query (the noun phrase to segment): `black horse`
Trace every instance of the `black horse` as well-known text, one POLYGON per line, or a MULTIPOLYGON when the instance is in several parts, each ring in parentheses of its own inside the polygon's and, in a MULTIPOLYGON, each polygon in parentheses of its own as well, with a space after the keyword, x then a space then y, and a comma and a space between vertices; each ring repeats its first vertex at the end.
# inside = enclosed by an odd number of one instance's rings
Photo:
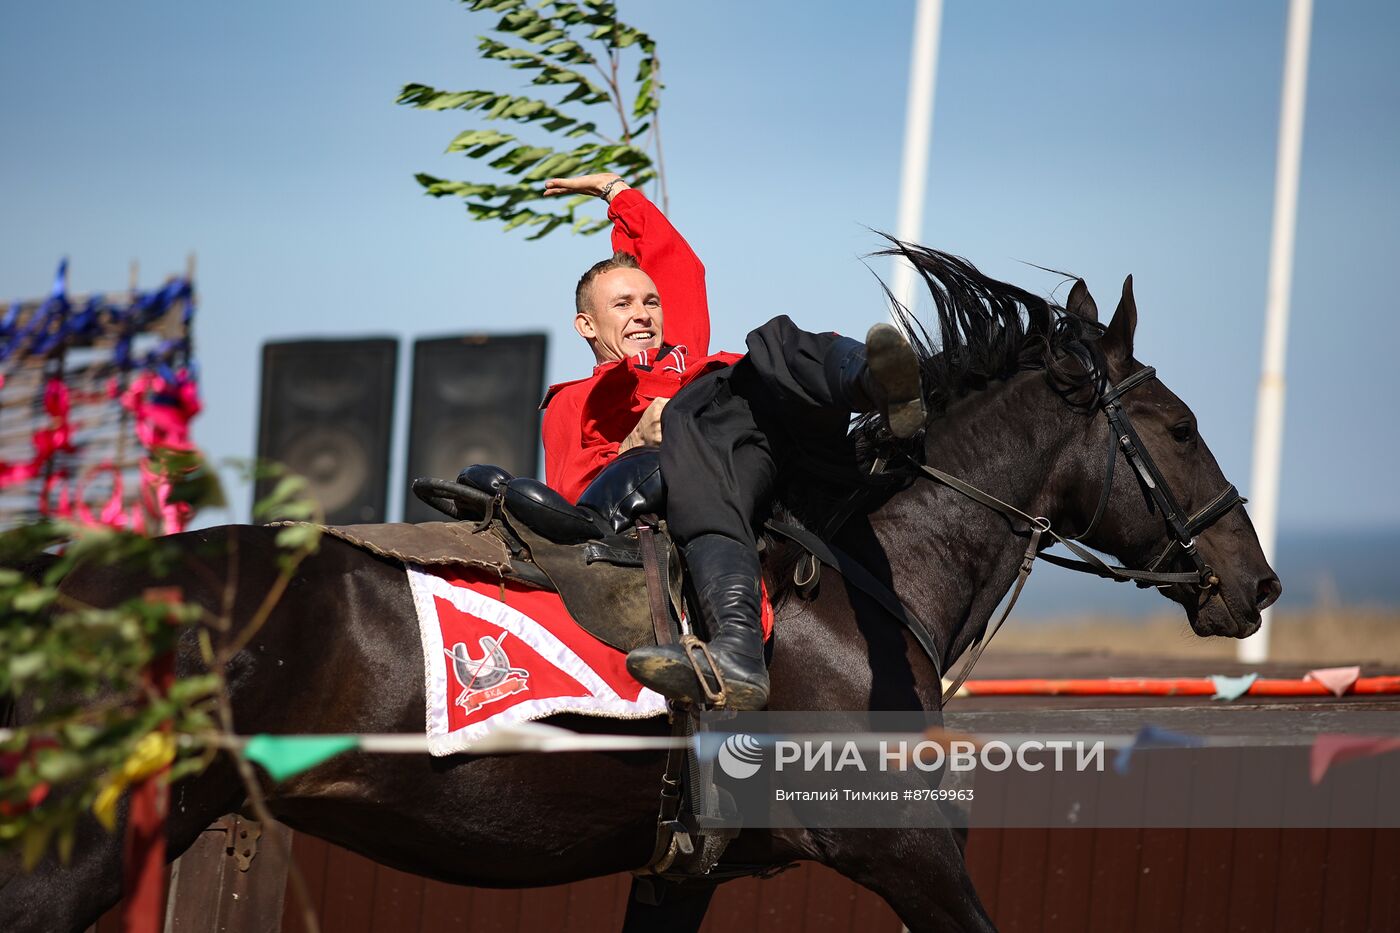
MULTIPOLYGON (((884 457, 904 482, 874 494, 839 531, 835 541, 878 573, 929 628, 946 670, 977 637, 1016 576, 1027 541, 1027 528, 943 485, 921 478, 916 460, 940 467, 1069 532, 1091 528, 1086 544, 1143 568, 1172 540, 1159 509, 1131 467, 1106 473, 1105 455, 1119 457, 1098 404, 1104 389, 1142 368, 1132 353, 1136 311, 1129 278, 1111 324, 1102 328, 1088 291, 1078 282, 1063 308, 982 275, 959 259, 916 248, 912 256, 938 304, 938 353, 915 324, 904 322, 922 352, 931 417, 925 438, 914 450, 890 450, 872 425, 856 428, 853 455, 884 457), (1107 475, 1112 478, 1102 511, 1098 500, 1107 475)), ((271 811, 286 824, 405 871, 464 885, 503 887, 550 885, 640 868, 652 852, 662 759, 661 753, 422 757, 350 753, 267 789, 271 811)), ((241 733, 420 732, 424 729, 423 662, 403 566, 328 538, 304 564, 271 618, 229 670, 237 727, 241 733)), ((790 597, 779 611, 770 708, 786 710, 936 710, 941 688, 934 666, 909 634, 861 592, 829 573, 812 602, 790 597)), ((949 829, 744 830, 720 862, 758 866, 806 859, 824 863, 884 897, 912 931, 992 929, 967 874, 958 836, 949 829)), ((83 828, 70 866, 45 862, 31 875, 0 865, 0 930, 80 931, 120 897, 120 835, 106 835, 94 824, 83 828)), ((1242 507, 1233 507, 1199 535, 1197 548, 1215 579, 1208 587, 1167 587, 1198 635, 1248 636, 1281 590, 1242 507)), ((1185 510, 1197 510, 1227 485, 1187 406, 1155 378, 1121 398, 1145 449, 1185 510)), ((177 576, 187 598, 218 612, 227 565, 201 558, 209 543, 238 545, 236 618, 247 619, 278 572, 272 529, 228 525, 180 535, 190 556, 177 576)), ((172 788, 168 844, 172 858, 185 850, 208 823, 246 803, 230 761, 222 760, 172 788)), ((674 890, 660 907, 629 907, 627 930, 696 930, 713 887, 674 890)), ((78 568, 61 584, 65 593, 96 606, 130 598, 154 583, 107 568, 78 568)), ((791 515, 819 530, 837 499, 819 480, 796 477, 786 491, 791 515)), ((665 724, 559 719, 571 729, 662 734, 665 724)), ((199 668, 193 644, 181 646, 180 672, 199 668)))

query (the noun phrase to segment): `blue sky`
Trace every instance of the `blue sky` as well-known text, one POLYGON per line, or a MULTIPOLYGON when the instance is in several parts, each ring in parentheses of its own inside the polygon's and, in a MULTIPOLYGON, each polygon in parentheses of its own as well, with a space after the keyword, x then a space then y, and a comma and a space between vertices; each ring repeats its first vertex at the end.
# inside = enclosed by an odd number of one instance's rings
MULTIPOLYGON (((414 171, 466 179, 480 170, 441 151, 468 118, 410 111, 392 104, 401 84, 518 90, 520 75, 477 60, 474 37, 491 22, 450 0, 116 4, 61 1, 6 5, 0 15, 0 297, 38 296, 66 254, 75 290, 122 289, 133 258, 151 286, 196 250, 202 299, 197 334, 207 408, 195 436, 214 455, 249 456, 254 448, 259 347, 268 338, 548 330, 552 381, 586 373, 591 358, 568 324, 573 281, 607 249, 605 241, 557 234, 538 244, 468 220, 458 203, 421 196, 414 171)), ((1203 433, 1236 484, 1247 485, 1264 300, 1286 3, 976 3, 947 0, 923 240, 969 257, 987 271, 1044 291, 1056 283, 1021 260, 1083 274, 1105 308, 1131 271, 1141 311, 1138 350, 1199 413, 1203 433)), ((667 85, 663 108, 673 217, 707 263, 716 347, 739 347, 748 328, 779 312, 815 328, 858 333, 884 313, 879 291, 859 256, 878 245, 866 227, 893 227, 913 3, 664 3, 621 0, 623 16, 657 37, 667 85)), ((1400 9, 1374 0, 1316 6, 1300 207, 1281 523, 1287 529, 1400 525, 1400 487, 1393 482, 1397 326, 1388 279, 1400 241, 1400 68, 1393 59, 1400 9)), ((398 452, 407 423, 401 389, 398 452)))

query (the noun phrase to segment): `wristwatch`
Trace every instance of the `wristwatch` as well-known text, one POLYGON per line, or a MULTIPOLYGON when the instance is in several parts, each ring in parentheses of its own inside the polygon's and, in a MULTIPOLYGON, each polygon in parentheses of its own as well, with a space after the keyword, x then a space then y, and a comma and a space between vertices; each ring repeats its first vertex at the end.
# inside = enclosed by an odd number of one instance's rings
POLYGON ((609 194, 616 185, 625 181, 620 177, 619 177, 610 182, 601 189, 600 196, 605 202, 609 200, 609 194))

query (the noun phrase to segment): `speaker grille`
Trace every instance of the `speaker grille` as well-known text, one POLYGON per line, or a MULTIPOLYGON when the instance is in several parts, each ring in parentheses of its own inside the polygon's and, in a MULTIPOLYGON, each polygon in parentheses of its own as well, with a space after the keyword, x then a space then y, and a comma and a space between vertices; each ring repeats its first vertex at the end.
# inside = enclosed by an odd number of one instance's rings
MULTIPOLYGON (((395 338, 356 340, 322 340, 267 343, 264 347, 258 458, 279 463, 308 478, 311 493, 322 505, 328 524, 383 522, 385 515, 398 348, 395 338)), ((271 490, 271 480, 257 483, 256 497, 263 498, 271 490)))
MULTIPOLYGON (((415 341, 412 385, 412 409, 408 453, 407 477, 431 476, 450 479, 471 463, 493 463, 520 476, 537 476, 540 423, 538 405, 543 393, 546 335, 539 334, 504 336, 465 336, 415 341)), ((443 518, 405 490, 405 521, 429 521, 443 518)))

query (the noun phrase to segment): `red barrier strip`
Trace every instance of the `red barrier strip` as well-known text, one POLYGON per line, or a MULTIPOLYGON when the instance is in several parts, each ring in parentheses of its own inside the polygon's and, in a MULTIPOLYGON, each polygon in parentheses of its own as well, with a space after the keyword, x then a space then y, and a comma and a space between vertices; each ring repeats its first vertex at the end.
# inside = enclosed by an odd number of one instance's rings
MULTIPOLYGON (((1089 696, 1214 696, 1216 688, 1211 678, 1187 678, 1018 679, 968 680, 962 688, 969 695, 977 696, 1058 695, 1089 696)), ((1333 695, 1329 689, 1317 681, 1302 679, 1261 679, 1255 681, 1245 693, 1250 696, 1272 696, 1329 697, 1333 695)), ((1353 695, 1400 695, 1400 676, 1360 677, 1346 693, 1353 695)))

